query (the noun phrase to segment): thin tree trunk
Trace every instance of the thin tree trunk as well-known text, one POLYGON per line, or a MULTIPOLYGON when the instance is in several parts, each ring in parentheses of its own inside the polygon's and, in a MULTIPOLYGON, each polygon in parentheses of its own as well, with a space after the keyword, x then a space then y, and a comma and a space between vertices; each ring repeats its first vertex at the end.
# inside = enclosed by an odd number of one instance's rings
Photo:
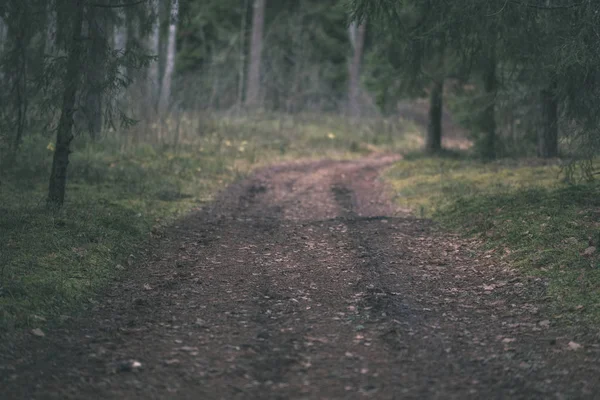
POLYGON ((72 38, 69 45, 67 63, 64 79, 65 88, 63 94, 61 114, 57 130, 56 142, 49 185, 47 204, 48 208, 60 208, 64 202, 71 141, 73 137, 72 131, 74 123, 73 117, 75 110, 76 98, 80 83, 83 57, 82 27, 84 20, 84 0, 73 0, 72 38))
POLYGON ((14 130, 14 137, 12 143, 12 151, 11 158, 15 158, 22 141, 26 126, 28 106, 27 77, 29 67, 27 55, 29 40, 27 33, 27 12, 22 5, 17 10, 18 13, 15 17, 18 23, 14 25, 15 29, 8 32, 14 44, 11 61, 12 66, 10 75, 8 77, 11 84, 11 90, 13 102, 13 111, 14 123, 12 127, 14 130))
POLYGON ((3 18, 1 16, 0 19, 0 55, 4 54, 7 35, 7 26, 3 18))
POLYGON ((261 75, 261 62, 263 46, 263 37, 265 18, 265 14, 266 0, 254 0, 253 10, 252 31, 250 53, 250 59, 248 69, 247 80, 246 107, 255 107, 259 105, 260 97, 261 75))
MULTIPOLYGON (((0 59, 4 59, 4 53, 6 49, 6 45, 8 41, 7 38, 8 28, 6 23, 2 17, 0 17, 0 59)), ((5 74, 5 70, 6 66, 0 66, 0 84, 4 84, 5 74)))
MULTIPOLYGON (((137 33, 138 29, 137 30, 138 21, 136 11, 134 7, 125 7, 124 13, 125 19, 125 27, 126 35, 125 50, 128 52, 133 52, 137 51, 138 39, 137 33)), ((132 72, 130 68, 127 68, 127 75, 131 80, 132 76, 132 72)))
POLYGON ((158 17, 159 25, 159 65, 158 63, 159 71, 159 91, 162 86, 162 81, 164 74, 166 63, 166 58, 168 39, 168 30, 170 23, 170 1, 164 0, 159 0, 159 13, 158 17), (165 32, 167 32, 167 37, 165 37, 165 32))
POLYGON ((484 159, 491 160, 496 159, 496 120, 495 111, 496 97, 498 88, 497 67, 497 63, 495 49, 492 48, 486 62, 486 66, 484 72, 484 88, 486 95, 486 105, 482 115, 481 126, 483 135, 482 146, 482 155, 484 159))
POLYGON ((17 73, 15 84, 16 88, 15 95, 16 122, 15 136, 13 144, 13 155, 16 155, 20 147, 23 140, 23 136, 25 131, 28 107, 27 78, 28 63, 27 62, 26 47, 19 45, 18 55, 19 59, 19 70, 17 73))
POLYGON ((432 153, 440 151, 442 146, 442 126, 444 82, 442 79, 437 81, 433 82, 430 93, 430 98, 427 135, 425 147, 426 151, 432 153))
POLYGON ((352 23, 349 28, 349 35, 353 50, 353 55, 350 62, 349 69, 348 107, 349 114, 353 116, 359 116, 361 112, 360 105, 360 77, 366 31, 366 24, 364 23, 357 26, 356 23, 352 23))
MULTIPOLYGON (((152 3, 153 12, 155 20, 153 22, 148 48, 152 55, 159 57, 160 53, 160 25, 159 10, 160 4, 159 0, 153 0, 152 3)), ((148 72, 148 81, 151 106, 154 110, 157 106, 160 93, 159 62, 158 59, 150 64, 148 72)))
POLYGON ((88 9, 87 21, 89 41, 90 45, 88 48, 88 61, 86 64, 86 77, 85 114, 87 125, 87 131, 92 139, 97 139, 101 133, 102 127, 102 86, 104 78, 103 74, 105 69, 104 67, 106 52, 106 38, 102 28, 100 25, 101 19, 100 11, 93 8, 88 9))
POLYGON ((56 55, 57 51, 57 12, 52 2, 48 2, 47 9, 46 35, 45 40, 45 48, 44 50, 47 56, 52 56, 56 55))
POLYGON ((179 4, 178 0, 171 0, 171 8, 168 39, 166 62, 163 78, 158 109, 159 109, 159 115, 164 118, 168 110, 171 94, 172 81, 175 68, 176 48, 176 43, 177 25, 179 13, 179 4))
POLYGON ((553 158, 558 156, 558 102, 556 98, 556 82, 554 82, 547 88, 541 91, 542 115, 543 120, 538 135, 538 156, 544 158, 553 158))
POLYGON ((125 17, 122 10, 117 10, 118 16, 119 14, 120 19, 118 23, 114 24, 114 49, 118 51, 122 52, 126 51, 128 38, 127 37, 127 30, 125 26, 123 26, 123 22, 120 18, 125 19, 125 17))
MULTIPOLYGON (((121 9, 117 9, 115 12, 118 19, 113 25, 113 33, 114 51, 118 52, 120 58, 127 52, 128 34, 126 26, 126 15, 125 11, 121 9)), ((111 107, 115 108, 119 107, 119 103, 123 101, 126 91, 122 90, 111 100, 111 107)), ((127 69, 122 64, 118 67, 117 74, 122 78, 127 76, 127 69)))
POLYGON ((247 23, 247 16, 248 0, 244 0, 242 14, 241 13, 240 32, 239 61, 240 65, 238 75, 239 75, 238 82, 237 105, 240 110, 243 102, 243 97, 245 82, 246 47, 247 23))

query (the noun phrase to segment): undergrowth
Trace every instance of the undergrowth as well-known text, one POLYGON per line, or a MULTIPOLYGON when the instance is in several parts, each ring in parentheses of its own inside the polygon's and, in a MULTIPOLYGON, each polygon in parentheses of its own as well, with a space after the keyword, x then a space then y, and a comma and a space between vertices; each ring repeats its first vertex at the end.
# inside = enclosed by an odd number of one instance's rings
POLYGON ((557 163, 544 163, 538 160, 504 160, 491 163, 484 163, 459 155, 440 157, 422 157, 413 155, 405 158, 388 171, 386 176, 395 191, 398 204, 411 209, 418 215, 435 219, 445 227, 472 237, 479 236, 488 248, 528 274, 545 278, 549 285, 547 292, 557 318, 573 316, 576 312, 596 322, 600 320, 600 262, 595 248, 600 248, 600 184, 594 183, 573 185, 563 182, 560 168, 557 163))
POLYGON ((160 141, 156 132, 135 131, 109 134, 97 143, 77 137, 70 163, 66 205, 59 213, 49 213, 44 207, 52 151, 51 138, 32 135, 26 137, 15 163, 0 173, 0 330, 42 326, 49 323, 60 323, 61 317, 95 302, 95 294, 139 260, 137 249, 157 226, 170 224, 177 218, 208 202, 231 181, 242 177, 254 168, 274 161, 304 157, 353 157, 383 146, 387 149, 414 148, 421 142, 410 123, 377 121, 355 124, 336 117, 295 117, 269 116, 235 118, 185 115, 165 126, 160 141))

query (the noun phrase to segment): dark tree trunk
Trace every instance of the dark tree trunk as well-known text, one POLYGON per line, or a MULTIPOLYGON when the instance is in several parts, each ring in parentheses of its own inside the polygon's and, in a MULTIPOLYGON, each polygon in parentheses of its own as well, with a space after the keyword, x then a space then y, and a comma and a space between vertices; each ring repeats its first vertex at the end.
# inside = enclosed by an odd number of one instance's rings
POLYGON ((551 86, 541 91, 542 121, 538 135, 538 156, 544 158, 553 158, 558 156, 558 102, 556 98, 556 84, 554 81, 551 86))
POLYGON ((497 69, 497 63, 495 49, 492 48, 486 62, 483 79, 484 81, 484 88, 486 95, 486 104, 482 114, 481 126, 483 135, 482 146, 482 155, 484 159, 491 160, 496 158, 496 125, 495 111, 496 97, 498 88, 497 69))
POLYGON ((11 121, 10 127, 14 132, 11 145, 11 152, 9 156, 9 163, 14 160, 21 145, 26 128, 28 107, 28 88, 27 84, 29 67, 28 58, 28 46, 31 39, 28 33, 27 15, 27 11, 24 5, 18 5, 15 11, 14 22, 8 26, 8 38, 7 42, 12 41, 14 45, 8 59, 8 71, 6 76, 10 98, 13 101, 10 115, 11 121))
POLYGON ((366 33, 366 23, 362 23, 359 25, 353 24, 349 29, 350 42, 351 42, 353 49, 353 54, 349 68, 349 97, 348 102, 349 114, 352 116, 360 116, 360 81, 361 67, 363 56, 364 45, 366 33))
MULTIPOLYGON (((124 25, 125 35, 125 53, 135 53, 138 49, 139 41, 139 37, 137 34, 138 30, 139 22, 138 16, 136 12, 136 7, 124 7, 125 27, 124 25)), ((133 79, 135 69, 129 67, 125 69, 125 73, 128 79, 133 79)))
POLYGON ((103 74, 105 70, 104 66, 106 54, 106 47, 107 39, 104 30, 101 25, 102 21, 101 11, 93 8, 89 8, 87 21, 88 27, 88 34, 90 42, 86 66, 86 83, 87 89, 85 97, 85 115, 87 123, 86 127, 89 134, 92 139, 97 139, 101 132, 102 128, 102 89, 104 78, 103 74))
MULTIPOLYGON (((160 84, 161 80, 160 73, 160 61, 156 60, 151 63, 147 69, 148 99, 150 106, 150 111, 156 112, 160 95, 160 84)), ((161 26, 160 19, 160 9, 161 5, 159 0, 152 0, 151 5, 152 6, 153 18, 151 30, 147 44, 147 52, 160 58, 160 30, 161 26)))
POLYGON ((259 101, 261 78, 261 63, 263 44, 263 35, 265 19, 265 14, 266 0, 254 0, 253 10, 252 31, 250 50, 250 59, 248 69, 247 79, 246 106, 251 107, 258 107, 259 101))
POLYGON ((426 151, 432 153, 440 151, 442 146, 442 124, 443 102, 443 96, 444 84, 443 80, 433 82, 430 94, 430 99, 427 134, 425 146, 426 151))
POLYGON ((60 208, 64 202, 68 166, 69 162, 70 146, 73 136, 72 130, 74 123, 73 116, 75 112, 76 97, 80 84, 82 69, 83 51, 82 29, 84 18, 84 0, 73 0, 72 37, 69 44, 66 69, 64 79, 64 88, 61 113, 57 130, 56 143, 49 185, 47 204, 48 208, 60 208))

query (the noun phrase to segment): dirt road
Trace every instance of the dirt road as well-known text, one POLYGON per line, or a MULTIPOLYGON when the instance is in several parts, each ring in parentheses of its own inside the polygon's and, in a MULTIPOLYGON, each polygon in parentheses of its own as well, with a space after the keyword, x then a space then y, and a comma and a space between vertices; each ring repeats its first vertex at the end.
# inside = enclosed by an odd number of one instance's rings
POLYGON ((600 333, 590 328, 562 326, 545 309, 545 282, 516 274, 490 254, 483 254, 471 243, 441 232, 431 223, 397 212, 377 177, 380 170, 395 160, 393 156, 375 155, 356 161, 330 161, 295 163, 267 168, 225 191, 211 207, 182 221, 157 241, 144 261, 134 268, 127 279, 110 290, 92 313, 63 329, 47 332, 44 338, 31 337, 26 344, 1 346, 0 397, 4 399, 515 399, 551 399, 600 398, 600 333))

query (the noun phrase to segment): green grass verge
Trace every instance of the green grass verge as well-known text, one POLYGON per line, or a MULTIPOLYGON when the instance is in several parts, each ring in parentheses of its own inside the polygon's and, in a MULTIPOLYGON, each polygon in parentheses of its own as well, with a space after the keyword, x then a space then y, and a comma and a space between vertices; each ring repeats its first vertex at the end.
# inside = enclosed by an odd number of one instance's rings
POLYGON ((409 156, 388 171, 386 177, 395 191, 398 204, 411 209, 418 215, 435 219, 445 227, 470 236, 480 235, 488 249, 492 249, 528 274, 546 278, 549 284, 548 291, 556 315, 568 316, 570 311, 575 311, 596 322, 600 322, 600 263, 597 252, 590 254, 595 246, 600 250, 600 184, 569 185, 559 180, 560 168, 556 165, 543 165, 538 161, 501 161, 486 164, 462 157, 427 157, 409 156))
POLYGON ((409 123, 398 122, 391 124, 382 121, 354 124, 336 117, 302 118, 263 116, 259 118, 183 118, 171 122, 168 136, 157 142, 154 132, 113 135, 97 143, 88 143, 78 138, 71 160, 66 204, 59 213, 48 213, 44 207, 48 173, 52 156, 48 138, 28 136, 15 164, 0 173, 0 331, 60 323, 60 317, 93 303, 97 292, 119 276, 138 258, 136 248, 146 240, 153 227, 167 224, 207 202, 228 183, 243 176, 256 167, 276 161, 304 157, 352 158, 376 148, 397 149, 415 148, 421 141, 409 123))

